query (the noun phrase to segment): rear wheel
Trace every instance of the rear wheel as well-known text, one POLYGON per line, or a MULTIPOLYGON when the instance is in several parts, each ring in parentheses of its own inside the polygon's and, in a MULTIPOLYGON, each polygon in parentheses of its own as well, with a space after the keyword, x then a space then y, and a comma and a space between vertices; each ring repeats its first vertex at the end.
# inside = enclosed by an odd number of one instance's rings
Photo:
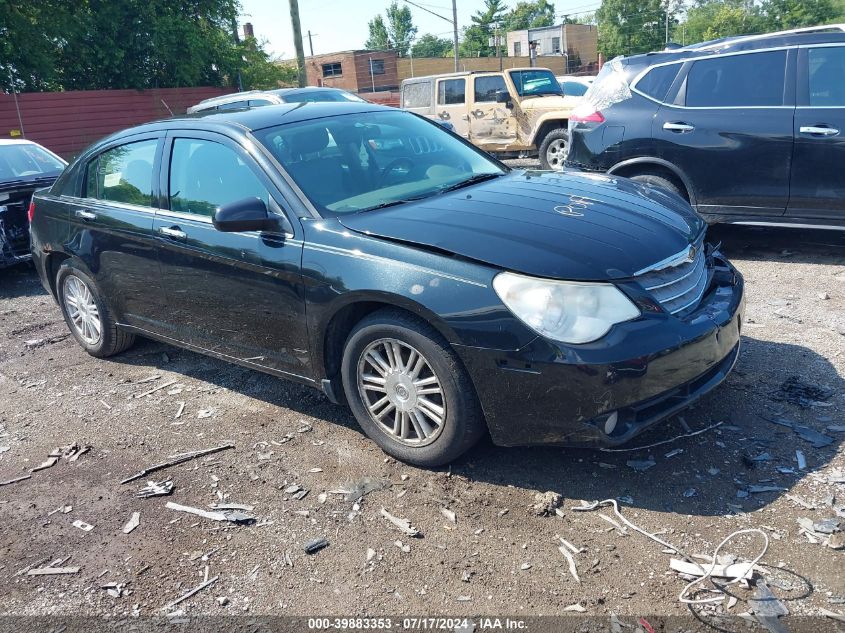
POLYGON ((69 262, 64 262, 57 273, 56 284, 59 303, 65 320, 72 334, 79 344, 91 355, 97 357, 108 357, 126 350, 134 343, 135 336, 118 329, 109 309, 94 281, 85 273, 69 262))
POLYGON ((569 139, 568 130, 565 128, 555 128, 544 137, 539 149, 539 156, 542 169, 549 170, 562 171, 564 167, 564 160, 568 151, 569 139))
POLYGON ((663 188, 686 199, 687 197, 684 191, 672 180, 663 174, 652 172, 644 172, 637 174, 631 175, 630 179, 641 183, 663 188))
POLYGON ((405 462, 426 467, 440 466, 453 460, 470 448, 484 433, 485 425, 471 381, 446 341, 429 325, 401 312, 389 310, 374 313, 356 326, 347 341, 342 366, 343 384, 347 399, 355 416, 365 433, 387 453, 405 462))

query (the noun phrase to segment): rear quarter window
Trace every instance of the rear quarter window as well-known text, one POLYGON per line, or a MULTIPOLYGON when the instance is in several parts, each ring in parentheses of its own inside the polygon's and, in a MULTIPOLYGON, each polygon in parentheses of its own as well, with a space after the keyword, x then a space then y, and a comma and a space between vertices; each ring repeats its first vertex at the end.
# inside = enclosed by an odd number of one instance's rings
POLYGON ((681 63, 676 63, 663 66, 656 66, 651 69, 637 81, 635 88, 640 92, 655 100, 663 102, 681 67, 681 63))
POLYGON ((432 96, 432 87, 430 82, 423 82, 407 83, 402 89, 402 108, 425 108, 431 106, 432 96))

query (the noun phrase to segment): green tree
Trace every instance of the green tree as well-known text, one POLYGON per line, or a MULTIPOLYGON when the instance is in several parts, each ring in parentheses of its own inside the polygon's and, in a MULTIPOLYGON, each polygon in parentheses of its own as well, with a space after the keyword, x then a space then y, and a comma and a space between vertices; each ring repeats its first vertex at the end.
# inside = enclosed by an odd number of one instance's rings
POLYGON ((705 0, 690 8, 687 13, 687 18, 683 26, 683 43, 690 44, 725 37, 759 32, 764 30, 763 20, 758 7, 749 3, 745 0, 705 0))
POLYGON ((400 56, 407 56, 411 43, 417 32, 417 27, 413 25, 413 19, 409 8, 405 5, 400 6, 397 0, 393 0, 386 10, 386 20, 377 14, 368 24, 369 37, 365 44, 366 49, 383 50, 394 48, 400 56))
POLYGON ((423 34, 414 44, 411 49, 412 53, 414 57, 445 57, 452 51, 452 41, 448 39, 438 37, 431 34, 423 34))
POLYGON ((254 38, 247 38, 240 45, 242 58, 244 65, 242 72, 242 83, 245 90, 254 89, 273 89, 284 86, 297 86, 297 69, 295 65, 281 62, 277 59, 272 58, 254 38))
POLYGON ((409 8, 405 5, 400 6, 396 0, 394 0, 385 11, 388 19, 387 25, 390 38, 394 44, 398 54, 403 57, 407 55, 412 41, 416 35, 418 29, 413 24, 412 16, 409 8))
POLYGON ((761 7, 764 18, 764 25, 766 29, 772 31, 820 25, 833 22, 840 15, 832 0, 763 0, 761 7))
POLYGON ((629 55, 663 49, 665 41, 665 20, 666 12, 662 0, 603 0, 601 6, 596 13, 599 37, 599 50, 609 59, 621 55, 629 55))
MULTIPOLYGON (((507 12, 507 8, 503 0, 485 0, 484 8, 476 12, 471 18, 472 24, 464 29, 460 50, 462 56, 477 56, 486 57, 495 55, 496 51, 495 47, 489 44, 491 38, 495 35, 497 27, 502 25, 507 12)), ((505 31, 502 27, 500 33, 503 39, 505 31)), ((503 41, 502 49, 506 48, 503 41)))
POLYGON ((534 1, 520 1, 516 5, 504 18, 505 31, 521 30, 546 26, 551 26, 555 24, 555 8, 553 3, 548 2, 548 0, 536 0, 534 1))
POLYGON ((365 49, 378 50, 385 50, 391 48, 391 43, 387 28, 383 19, 380 15, 376 15, 368 24, 369 36, 365 44, 365 49))

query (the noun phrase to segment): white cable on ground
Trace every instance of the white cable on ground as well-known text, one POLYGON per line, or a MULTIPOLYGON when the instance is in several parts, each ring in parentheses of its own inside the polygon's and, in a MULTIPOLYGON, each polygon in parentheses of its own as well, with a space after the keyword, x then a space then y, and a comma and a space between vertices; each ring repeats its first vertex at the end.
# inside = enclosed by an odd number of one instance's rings
MULTIPOLYGON (((724 545, 739 535, 751 533, 759 534, 763 537, 764 543, 762 550, 747 566, 747 570, 751 570, 765 555, 769 546, 769 540, 767 535, 763 530, 756 528, 745 529, 736 531, 727 536, 716 548, 712 556, 710 568, 707 569, 679 548, 640 528, 623 516, 615 499, 609 499, 582 506, 571 507, 571 511, 582 512, 592 511, 605 506, 612 506, 614 512, 621 521, 633 530, 662 545, 676 552, 686 560, 700 569, 703 575, 687 584, 680 593, 678 598, 681 603, 692 605, 719 602, 724 599, 724 595, 710 598, 695 599, 687 598, 686 595, 692 587, 707 580, 716 568, 718 554, 724 545)), ((743 579, 747 573, 747 571, 726 583, 722 587, 736 583, 743 579)), ((707 591, 725 594, 725 592, 713 582, 715 589, 706 588, 707 591)))

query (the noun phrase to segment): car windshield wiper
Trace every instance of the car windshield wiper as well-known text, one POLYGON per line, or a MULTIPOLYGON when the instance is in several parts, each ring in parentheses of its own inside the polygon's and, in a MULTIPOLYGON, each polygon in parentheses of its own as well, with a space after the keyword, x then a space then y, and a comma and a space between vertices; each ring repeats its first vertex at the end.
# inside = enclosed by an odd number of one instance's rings
POLYGON ((497 178, 504 174, 498 173, 485 173, 483 174, 476 174, 464 180, 439 190, 439 193, 444 193, 462 188, 474 184, 497 178))
POLYGON ((355 213, 362 213, 386 208, 424 199, 433 196, 436 192, 433 192, 422 195, 411 197, 390 201, 383 202, 376 205, 357 210, 355 213))

